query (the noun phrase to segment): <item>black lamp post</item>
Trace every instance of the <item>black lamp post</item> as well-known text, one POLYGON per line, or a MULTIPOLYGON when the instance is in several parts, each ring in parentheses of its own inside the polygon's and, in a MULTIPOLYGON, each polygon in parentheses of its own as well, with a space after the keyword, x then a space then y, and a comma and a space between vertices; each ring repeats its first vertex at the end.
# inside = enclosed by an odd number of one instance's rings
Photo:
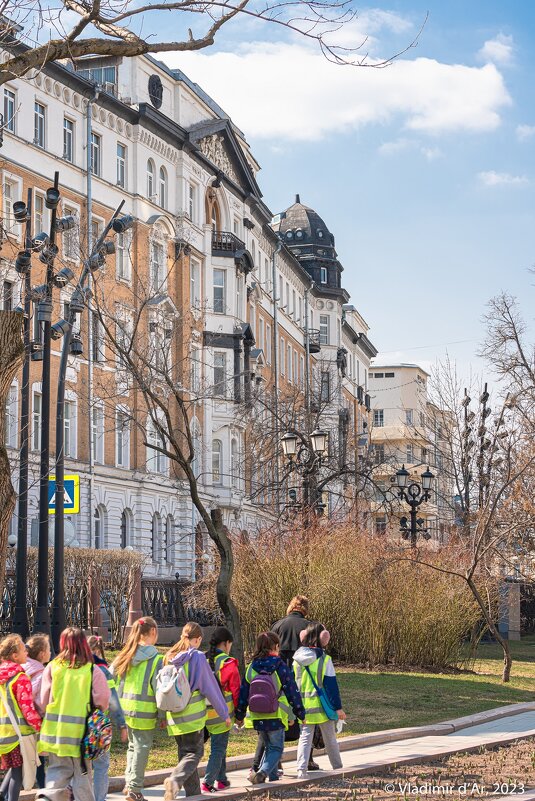
POLYGON ((396 482, 399 498, 410 506, 410 525, 407 517, 402 517, 400 521, 400 530, 404 539, 410 539, 411 547, 415 549, 418 535, 419 533, 426 541, 432 537, 424 526, 424 520, 417 517, 417 511, 420 505, 430 499, 431 493, 431 487, 434 476, 431 472, 428 466, 426 471, 421 474, 421 485, 416 482, 409 482, 410 475, 403 464, 401 469, 396 472, 396 482))
MULTIPOLYGON (((316 429, 307 437, 293 430, 285 433, 281 439, 282 450, 287 461, 290 472, 296 472, 303 478, 303 501, 302 508, 307 516, 312 507, 319 517, 323 513, 324 507, 319 501, 315 489, 317 473, 328 450, 329 434, 325 431, 316 429)), ((298 502, 295 491, 291 491, 290 498, 292 508, 297 511, 302 507, 298 502)))

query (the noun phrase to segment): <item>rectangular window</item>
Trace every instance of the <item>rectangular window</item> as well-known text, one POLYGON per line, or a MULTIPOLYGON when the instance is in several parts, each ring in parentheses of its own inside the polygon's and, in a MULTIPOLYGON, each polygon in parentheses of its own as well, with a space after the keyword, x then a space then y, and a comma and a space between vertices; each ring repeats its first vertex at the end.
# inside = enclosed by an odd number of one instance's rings
POLYGON ((292 290, 292 306, 291 313, 293 318, 295 319, 296 315, 296 294, 295 290, 292 290))
POLYGON ((374 373, 374 378, 376 379, 380 379, 384 378, 384 373, 382 372, 378 372, 380 373, 374 373))
POLYGON ((95 363, 100 363, 104 362, 104 338, 102 325, 96 313, 93 313, 92 318, 91 344, 92 348, 92 358, 95 363))
POLYGON ((393 378, 395 377, 395 373, 393 372, 386 372, 385 374, 385 378, 393 378))
POLYGON ((13 311, 14 284, 10 281, 5 280, 3 283, 2 299, 4 311, 13 311))
POLYGON ((118 279, 129 281, 131 277, 131 267, 130 248, 132 240, 131 232, 122 233, 116 234, 115 240, 116 248, 116 274, 118 279))
POLYGON ((12 385, 9 390, 8 396, 6 400, 5 417, 5 445, 13 448, 17 446, 17 430, 18 408, 18 394, 16 385, 12 385))
POLYGON ((96 176, 101 176, 101 136, 93 132, 91 133, 90 154, 90 159, 91 173, 96 176))
POLYGON ((373 413, 373 423, 374 427, 384 427, 384 409, 376 409, 373 413))
POLYGON ((200 280, 200 263, 190 258, 190 301, 193 308, 200 309, 201 303, 200 299, 201 295, 200 280))
POLYGON ((214 387, 214 396, 219 397, 226 397, 227 393, 227 378, 226 357, 226 353, 222 352, 216 352, 214 355, 214 367, 213 369, 214 373, 213 377, 214 387))
POLYGON ((213 483, 220 484, 222 479, 222 444, 220 440, 213 440, 212 445, 212 479, 213 483))
POLYGON ((293 353, 293 377, 294 383, 298 384, 298 354, 296 350, 294 350, 293 353))
POLYGON ((408 426, 412 426, 413 424, 413 411, 414 410, 410 409, 405 410, 406 425, 408 426))
POLYGON ((302 389, 304 385, 304 356, 300 356, 300 363, 299 384, 302 389))
POLYGON ((191 388, 194 393, 199 391, 201 382, 200 378, 201 370, 201 366, 199 356, 200 351, 197 348, 191 351, 191 388))
POLYGON ((266 361, 269 366, 272 362, 272 342, 271 325, 266 323, 266 361))
POLYGON ((93 457, 95 462, 102 464, 104 463, 104 408, 99 404, 94 406, 91 413, 92 433, 92 441, 91 445, 93 450, 93 457))
POLYGON ((428 449, 426 448, 422 448, 422 462, 426 463, 429 459, 429 456, 428 449))
POLYGON ((375 517, 375 530, 376 534, 382 534, 386 533, 387 525, 387 519, 386 515, 384 515, 375 517))
POLYGON ((127 150, 126 146, 121 143, 117 143, 116 160, 116 182, 118 187, 126 188, 126 168, 127 150))
POLYGON ((192 222, 196 222, 196 194, 197 196, 196 187, 191 181, 188 185, 187 202, 188 217, 192 222))
POLYGON ((76 406, 74 402, 70 401, 65 401, 64 408, 64 453, 66 457, 75 458, 76 456, 76 406))
POLYGON ((420 427, 425 427, 426 421, 425 413, 424 413, 420 411, 419 414, 420 427))
POLYGON ((92 218, 91 227, 91 248, 93 248, 95 244, 102 234, 103 228, 102 222, 96 218, 92 218))
POLYGON ((42 343, 42 323, 38 320, 37 309, 37 302, 33 302, 33 312, 32 316, 33 322, 33 341, 36 343, 42 343))
POLYGON ((330 372, 322 372, 321 375, 320 398, 320 402, 328 403, 330 400, 330 372))
POLYGON ((320 344, 325 345, 329 345, 329 315, 320 315, 320 344))
POLYGON ((47 213, 45 203, 45 199, 42 194, 35 192, 34 195, 34 235, 43 232, 47 232, 48 225, 47 222, 47 213))
POLYGON ((17 230, 13 216, 13 204, 16 199, 16 191, 15 184, 10 181, 6 180, 3 185, 3 220, 4 228, 7 233, 10 233, 17 230))
POLYGON ((69 162, 73 162, 74 154, 74 122, 71 120, 65 117, 63 123, 63 158, 69 162))
POLYGON ((164 244, 153 240, 151 247, 150 271, 151 277, 151 284, 153 291, 159 291, 162 287, 165 281, 165 255, 164 244))
POLYGON ((38 102, 35 102, 34 109, 34 144, 41 148, 45 148, 46 117, 46 107, 42 104, 38 102))
POLYGON ((290 345, 288 345, 287 348, 287 365, 288 381, 292 383, 292 349, 290 345))
POLYGON ((62 235, 63 256, 68 259, 78 261, 79 257, 79 222, 76 209, 63 205, 63 214, 66 216, 71 216, 75 217, 76 223, 75 227, 62 235))
POLYGON ((280 338, 279 354, 280 362, 279 369, 280 375, 285 375, 285 342, 283 338, 280 338))
POLYGON ((243 280, 241 275, 236 275, 236 317, 239 319, 243 319, 243 280))
POLYGON ((40 392, 34 392, 33 397, 32 433, 32 450, 39 450, 41 441, 41 428, 42 406, 42 397, 40 392))
POLYGON ((129 468, 130 448, 130 416, 128 412, 124 410, 117 410, 116 417, 116 467, 129 468))
POLYGON ((385 446, 382 444, 375 444, 372 446, 373 450, 373 455, 375 464, 380 464, 384 462, 385 458, 385 446))
POLYGON ((320 283, 323 284, 327 284, 327 268, 325 267, 321 267, 320 270, 320 283))
POLYGON ((214 313, 222 314, 226 314, 226 293, 225 270, 219 269, 213 269, 213 305, 214 313))
POLYGON ((3 111, 4 117, 4 126, 5 130, 15 133, 15 111, 16 97, 15 92, 4 87, 4 107, 3 111))
POLYGON ((415 459, 414 458, 414 452, 413 445, 411 444, 407 444, 406 447, 406 461, 409 465, 410 464, 414 463, 415 459))
POLYGON ((279 307, 281 307, 283 303, 283 279, 281 275, 279 275, 279 292, 278 303, 279 307))
POLYGON ((259 316, 258 323, 258 345, 259 349, 264 350, 264 319, 259 316))

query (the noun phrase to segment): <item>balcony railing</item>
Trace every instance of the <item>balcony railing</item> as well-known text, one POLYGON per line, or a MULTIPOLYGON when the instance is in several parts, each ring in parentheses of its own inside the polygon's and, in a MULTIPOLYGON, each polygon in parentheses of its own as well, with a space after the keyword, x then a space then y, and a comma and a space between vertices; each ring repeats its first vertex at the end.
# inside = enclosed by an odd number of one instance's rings
POLYGON ((231 232, 214 230, 212 233, 212 255, 218 255, 234 257, 237 252, 245 250, 245 243, 234 234, 231 232))

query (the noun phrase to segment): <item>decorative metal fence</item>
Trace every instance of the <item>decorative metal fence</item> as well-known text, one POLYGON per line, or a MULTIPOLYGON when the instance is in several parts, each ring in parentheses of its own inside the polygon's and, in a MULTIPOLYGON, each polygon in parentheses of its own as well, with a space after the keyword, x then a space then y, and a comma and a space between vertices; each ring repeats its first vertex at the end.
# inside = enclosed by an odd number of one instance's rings
MULTIPOLYGON (((68 624, 86 629, 89 625, 88 606, 88 583, 83 584, 71 577, 66 577, 65 586, 65 613, 68 624)), ((13 616, 15 608, 15 596, 16 580, 14 571, 7 571, 5 578, 5 583, 2 591, 0 613, 0 635, 4 636, 12 632, 13 616)), ((33 580, 28 582, 27 614, 30 631, 32 630, 35 612, 37 605, 37 584, 33 580)), ((49 577, 49 613, 52 614, 53 592, 53 583, 49 577)))
POLYGON ((142 578, 142 605, 143 613, 154 618, 159 626, 182 626, 187 621, 181 594, 184 583, 173 579, 156 579, 142 578))

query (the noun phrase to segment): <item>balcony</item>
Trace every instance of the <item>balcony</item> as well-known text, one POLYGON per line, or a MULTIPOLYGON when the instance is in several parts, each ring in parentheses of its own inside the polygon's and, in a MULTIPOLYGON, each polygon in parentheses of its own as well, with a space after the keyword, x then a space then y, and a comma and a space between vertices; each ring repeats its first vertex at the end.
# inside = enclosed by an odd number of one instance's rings
MULTIPOLYGON (((308 333, 309 353, 314 354, 321 352, 320 331, 316 329, 309 329, 308 333)), ((305 335, 305 348, 306 346, 306 333, 305 335)))
POLYGON ((234 234, 232 232, 212 230, 212 256, 218 256, 229 257, 233 258, 241 252, 245 251, 245 243, 234 234))

